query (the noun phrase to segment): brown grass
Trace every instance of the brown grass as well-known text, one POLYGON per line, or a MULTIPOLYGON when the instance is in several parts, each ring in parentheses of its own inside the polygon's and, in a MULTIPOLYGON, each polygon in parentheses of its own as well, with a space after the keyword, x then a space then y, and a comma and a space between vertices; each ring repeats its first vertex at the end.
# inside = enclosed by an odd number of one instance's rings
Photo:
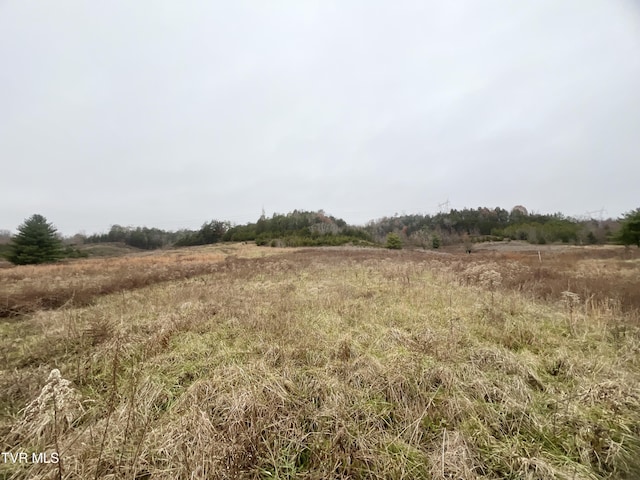
POLYGON ((463 273, 471 266, 478 265, 498 271, 502 277, 502 285, 510 289, 528 294, 537 299, 558 301, 562 299, 562 292, 569 291, 577 293, 588 308, 615 309, 625 313, 640 311, 640 249, 620 247, 566 247, 562 250, 550 250, 541 253, 539 258, 537 251, 515 252, 481 252, 468 256, 460 255, 444 257, 440 260, 457 273, 463 273))
POLYGON ((279 253, 282 249, 259 249, 254 245, 235 244, 133 254, 119 257, 73 260, 52 264, 32 266, 21 266, 0 270, 0 317, 14 317, 39 310, 58 308, 62 306, 87 306, 98 296, 135 289, 162 282, 184 279, 215 272, 224 267, 221 263, 227 258, 251 258, 279 253))
MULTIPOLYGON (((230 258, 208 273, 94 297, 91 305, 36 311, 1 325, 3 368, 0 378, 1 433, 3 452, 60 451, 63 465, 0 465, 0 478, 192 478, 380 478, 505 478, 550 479, 637 478, 640 473, 640 331, 634 309, 627 305, 612 310, 603 303, 573 304, 571 296, 544 296, 513 283, 529 264, 493 256, 450 256, 368 249, 305 249, 263 258, 254 250, 253 258, 230 258), (50 372, 59 368, 66 402, 35 402, 53 390, 50 372)), ((567 277, 606 268, 618 269, 625 259, 557 258, 567 277)), ((164 259, 167 270, 182 269, 177 251, 174 259, 164 259)))

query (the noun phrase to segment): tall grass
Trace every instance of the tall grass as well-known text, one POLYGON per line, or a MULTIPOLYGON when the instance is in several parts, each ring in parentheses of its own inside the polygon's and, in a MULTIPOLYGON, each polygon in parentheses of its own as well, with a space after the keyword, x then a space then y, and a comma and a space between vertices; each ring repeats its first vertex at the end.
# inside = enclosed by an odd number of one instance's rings
POLYGON ((252 245, 234 244, 132 254, 122 257, 73 260, 47 265, 23 266, 0 270, 0 317, 9 318, 44 309, 53 309, 65 306, 87 306, 98 296, 135 289, 162 282, 183 279, 215 272, 224 267, 221 262, 230 257, 247 258, 270 255, 281 253, 282 249, 259 249, 252 245))
MULTIPOLYGON (((378 250, 335 249, 298 251, 262 258, 230 258, 208 273, 95 297, 90 305, 36 311, 15 321, 1 323, 5 367, 0 377, 1 435, 4 452, 60 450, 66 478, 531 478, 636 478, 640 473, 640 335, 636 313, 628 304, 585 301, 580 290, 578 308, 569 309, 561 294, 546 297, 513 283, 522 266, 499 258, 442 256, 378 250), (50 431, 29 417, 29 405, 46 390, 51 369, 58 368, 72 401, 56 407, 55 416, 69 419, 50 431)), ((0 464, 4 478, 56 478, 58 466, 0 464)), ((557 259, 567 264, 563 275, 579 276, 582 262, 557 259)), ((166 261, 168 271, 181 265, 175 259, 166 261)), ((614 257, 606 268, 621 269, 614 257)))

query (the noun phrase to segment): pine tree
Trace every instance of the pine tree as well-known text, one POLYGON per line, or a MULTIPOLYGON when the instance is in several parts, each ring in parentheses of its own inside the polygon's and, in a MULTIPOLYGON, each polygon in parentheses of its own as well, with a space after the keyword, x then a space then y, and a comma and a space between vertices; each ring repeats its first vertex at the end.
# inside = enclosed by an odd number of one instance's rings
POLYGON ((56 228, 51 224, 47 222, 46 218, 38 214, 34 214, 23 223, 18 229, 18 234, 11 238, 11 250, 7 258, 13 263, 19 265, 47 263, 56 261, 62 257, 62 245, 60 239, 58 238, 56 228))
POLYGON ((640 249, 640 208, 638 208, 625 214, 621 220, 622 224, 620 231, 618 233, 617 238, 619 242, 625 245, 637 245, 640 249))
POLYGON ((391 249, 401 249, 402 247, 402 243, 401 239, 398 234, 394 233, 389 233, 387 236, 386 244, 386 248, 391 249))

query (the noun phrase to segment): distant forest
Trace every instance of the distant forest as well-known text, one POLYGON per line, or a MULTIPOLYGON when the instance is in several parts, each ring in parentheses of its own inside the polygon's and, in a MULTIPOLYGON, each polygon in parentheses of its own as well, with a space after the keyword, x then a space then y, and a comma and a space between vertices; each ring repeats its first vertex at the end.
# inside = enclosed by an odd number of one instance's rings
POLYGON ((614 240, 614 234, 619 228, 619 220, 582 220, 566 217, 562 213, 548 214, 529 213, 522 207, 515 207, 510 211, 501 208, 453 209, 447 213, 402 215, 386 217, 371 221, 364 226, 353 226, 320 210, 316 212, 296 210, 286 214, 273 214, 270 218, 263 215, 254 223, 235 225, 224 221, 214 220, 204 223, 199 230, 165 231, 157 228, 112 226, 109 232, 87 236, 75 235, 73 243, 91 243, 116 242, 142 249, 151 249, 212 244, 225 241, 244 242, 254 242, 259 245, 274 246, 375 245, 385 244, 390 233, 397 235, 404 246, 422 248, 438 248, 442 246, 461 244, 468 246, 476 242, 511 240, 519 240, 537 244, 553 243, 590 244, 603 244, 614 240))

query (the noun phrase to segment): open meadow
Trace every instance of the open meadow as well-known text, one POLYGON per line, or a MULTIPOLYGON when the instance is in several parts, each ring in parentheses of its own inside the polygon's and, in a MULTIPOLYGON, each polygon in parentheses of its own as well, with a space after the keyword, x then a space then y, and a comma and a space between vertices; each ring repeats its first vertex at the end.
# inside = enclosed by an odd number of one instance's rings
POLYGON ((621 247, 568 247, 559 249, 483 248, 470 255, 457 251, 399 251, 352 247, 283 249, 241 244, 218 245, 0 269, 0 438, 4 460, 0 462, 0 479, 402 479, 559 479, 640 478, 640 251, 621 247))

